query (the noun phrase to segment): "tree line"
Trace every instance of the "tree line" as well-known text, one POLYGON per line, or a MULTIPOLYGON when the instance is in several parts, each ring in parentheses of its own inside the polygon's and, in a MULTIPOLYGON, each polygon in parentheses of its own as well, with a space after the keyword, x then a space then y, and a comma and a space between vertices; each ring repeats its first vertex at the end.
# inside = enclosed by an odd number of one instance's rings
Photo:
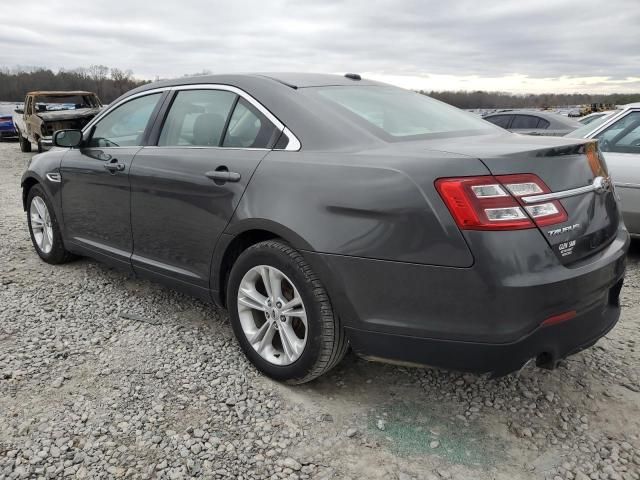
POLYGON ((563 107, 578 105, 600 104, 613 105, 622 105, 635 102, 640 102, 640 93, 630 94, 529 94, 519 95, 500 92, 474 91, 419 91, 424 94, 460 108, 467 109, 485 108, 489 109, 494 108, 530 108, 563 107))
POLYGON ((57 73, 49 69, 34 67, 17 67, 11 70, 7 68, 0 68, 0 101, 19 102, 23 101, 27 92, 38 90, 82 90, 95 92, 104 103, 109 103, 127 91, 144 84, 149 81, 135 79, 131 70, 123 70, 102 65, 93 65, 87 68, 79 68, 71 70, 60 69, 57 73))
MULTIPOLYGON (((109 103, 127 91, 144 84, 149 81, 136 79, 132 71, 109 67, 102 65, 93 65, 87 68, 79 68, 71 70, 61 69, 57 72, 39 67, 17 67, 13 69, 0 68, 0 101, 19 102, 23 100, 27 92, 37 90, 86 90, 95 92, 104 103, 109 103)), ((475 91, 424 91, 419 92, 460 108, 468 109, 481 108, 537 108, 592 104, 596 103, 620 105, 640 101, 640 93, 632 94, 530 94, 520 95, 501 92, 475 91)), ((199 74, 211 74, 207 70, 199 74)))

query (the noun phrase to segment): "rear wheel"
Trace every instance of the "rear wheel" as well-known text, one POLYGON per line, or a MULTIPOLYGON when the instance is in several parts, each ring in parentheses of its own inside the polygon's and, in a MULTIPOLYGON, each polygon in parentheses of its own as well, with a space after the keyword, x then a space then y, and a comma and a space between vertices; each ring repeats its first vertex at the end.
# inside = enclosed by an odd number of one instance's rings
POLYGON ((251 247, 241 254, 231 270, 227 292, 227 303, 234 332, 244 352, 252 363, 261 371, 272 378, 294 384, 304 383, 314 379, 331 369, 342 359, 349 346, 343 329, 334 311, 324 287, 300 254, 287 244, 277 241, 265 241, 251 247))
POLYGON ((20 134, 19 138, 20 148, 22 152, 31 152, 31 144, 29 140, 20 134))
POLYGON ((31 239, 35 249, 39 256, 46 262, 52 264, 57 264, 64 263, 74 258, 74 256, 66 250, 63 243, 59 225, 53 209, 42 188, 38 185, 34 185, 29 191, 27 198, 27 213, 28 223, 31 239))

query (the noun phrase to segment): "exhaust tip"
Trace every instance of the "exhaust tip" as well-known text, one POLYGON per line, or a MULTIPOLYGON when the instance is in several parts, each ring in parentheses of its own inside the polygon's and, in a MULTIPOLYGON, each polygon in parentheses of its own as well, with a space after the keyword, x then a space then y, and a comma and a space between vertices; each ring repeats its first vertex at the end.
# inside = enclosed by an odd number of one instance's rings
POLYGON ((549 352, 541 352, 536 358, 536 366, 540 368, 551 370, 555 369, 558 365, 560 361, 556 360, 553 354, 549 352))

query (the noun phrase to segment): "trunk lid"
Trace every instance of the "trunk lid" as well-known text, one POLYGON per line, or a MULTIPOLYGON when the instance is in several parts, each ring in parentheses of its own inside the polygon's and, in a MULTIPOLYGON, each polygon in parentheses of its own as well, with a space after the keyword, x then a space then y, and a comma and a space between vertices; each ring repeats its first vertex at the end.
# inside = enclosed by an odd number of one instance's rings
POLYGON ((598 190, 569 196, 558 200, 569 216, 566 222, 538 228, 562 263, 569 264, 594 254, 610 243, 616 235, 620 220, 620 215, 615 194, 610 182, 605 162, 595 142, 578 139, 523 136, 510 134, 500 134, 463 138, 451 149, 451 139, 430 141, 432 148, 478 157, 494 175, 525 174, 535 174, 548 186, 551 192, 557 193, 592 185, 597 176, 606 179, 598 190))

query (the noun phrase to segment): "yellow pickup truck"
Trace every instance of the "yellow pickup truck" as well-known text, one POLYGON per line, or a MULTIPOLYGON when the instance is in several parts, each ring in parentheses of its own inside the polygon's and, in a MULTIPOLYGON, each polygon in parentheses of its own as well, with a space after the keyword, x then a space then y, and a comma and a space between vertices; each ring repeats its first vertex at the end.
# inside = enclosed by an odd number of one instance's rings
POLYGON ((13 121, 18 132, 22 152, 30 152, 33 144, 37 145, 39 153, 43 151, 47 146, 51 145, 51 137, 56 130, 69 129, 81 129, 102 110, 102 103, 95 93, 84 91, 36 91, 27 93, 23 108, 16 108, 13 117, 13 121))

